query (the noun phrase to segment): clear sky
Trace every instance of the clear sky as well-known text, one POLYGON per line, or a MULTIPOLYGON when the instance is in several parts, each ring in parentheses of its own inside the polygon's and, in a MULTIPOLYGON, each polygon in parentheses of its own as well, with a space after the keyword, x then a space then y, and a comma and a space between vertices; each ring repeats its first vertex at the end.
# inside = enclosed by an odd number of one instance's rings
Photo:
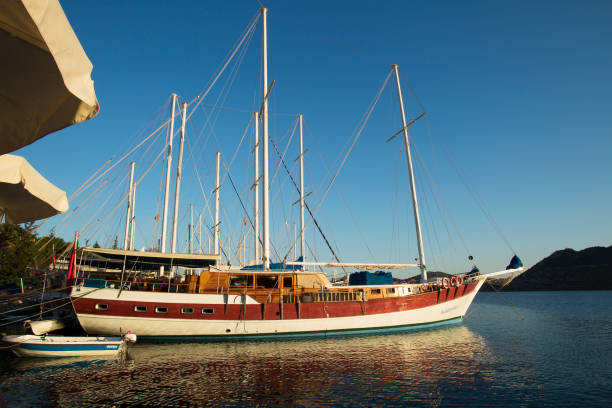
MULTIPOLYGON (((417 185, 422 206, 426 256, 431 270, 468 271, 467 254, 472 254, 483 271, 503 269, 514 251, 530 266, 557 249, 612 245, 612 113, 612 3, 608 1, 424 2, 398 1, 274 1, 265 2, 269 10, 270 80, 276 80, 271 99, 270 135, 283 150, 297 113, 304 113, 308 193, 311 207, 315 208, 330 181, 330 174, 335 172, 367 109, 388 74, 391 63, 399 63, 408 117, 428 113, 411 128, 417 185), (480 198, 513 249, 508 247, 487 220, 473 196, 480 198)), ((169 117, 168 98, 173 91, 184 101, 190 101, 202 91, 259 8, 258 1, 115 1, 89 2, 66 0, 60 2, 93 67, 92 76, 101 108, 95 119, 60 131, 16 152, 69 195, 111 156, 117 158, 169 117)), ((413 262, 416 250, 402 138, 384 142, 401 127, 393 81, 388 83, 374 112, 316 217, 343 261, 413 262)), ((220 83, 188 125, 184 184, 181 191, 179 248, 184 248, 190 201, 210 224, 201 193, 212 191, 214 151, 220 150, 228 164, 254 111, 260 105, 260 32, 258 28, 226 98, 218 99, 228 75, 220 83), (213 132, 202 129, 208 115, 218 115, 213 132), (194 173, 195 162, 203 185, 202 190, 194 173)), ((157 162, 137 192, 136 247, 150 246, 160 227, 152 222, 159 209, 161 162, 157 162)), ((288 252, 298 197, 281 170, 270 193, 273 200, 272 239, 280 253, 288 252)), ((89 210, 104 208, 96 217, 104 226, 88 239, 110 246, 116 234, 122 241, 124 209, 104 221, 114 207, 101 205, 111 190, 103 190, 89 210)), ((227 181, 222 190, 222 224, 234 248, 240 238, 244 214, 227 181)), ((242 145, 230 170, 247 208, 251 209, 250 185, 251 147, 242 145)), ((333 259, 309 223, 306 237, 321 261, 333 259)), ((85 211, 59 233, 67 239, 88 221, 85 211)), ((286 158, 295 175, 296 145, 294 140, 286 158)), ((147 154, 155 157, 162 147, 161 141, 147 154)), ((279 162, 271 150, 271 173, 279 162)), ((58 215, 44 226, 53 226, 63 218, 58 215)), ((142 173, 148 167, 147 160, 136 165, 142 173)), ((123 177, 127 164, 122 162, 117 175, 123 177)), ((244 143, 253 143, 250 130, 244 143)))

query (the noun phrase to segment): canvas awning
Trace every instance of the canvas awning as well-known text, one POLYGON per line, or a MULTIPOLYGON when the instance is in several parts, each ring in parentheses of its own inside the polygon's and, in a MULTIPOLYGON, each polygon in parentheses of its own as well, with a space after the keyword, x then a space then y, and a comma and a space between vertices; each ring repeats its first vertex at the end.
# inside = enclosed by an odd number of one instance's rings
POLYGON ((0 154, 8 153, 31 143, 50 133, 94 117, 100 111, 91 77, 92 65, 89 60, 57 0, 2 0, 0 4, 0 48, 2 52, 2 62, 0 66, 0 154))
POLYGON ((157 269, 161 266, 178 266, 188 268, 203 268, 214 265, 220 259, 220 255, 210 254, 194 254, 172 253, 149 252, 128 250, 85 247, 83 251, 94 255, 99 258, 104 260, 126 262, 126 268, 131 268, 135 266, 148 269, 157 269))
POLYGON ((23 157, 5 154, 0 156, 0 220, 4 213, 6 222, 15 224, 42 219, 67 211, 69 207, 65 192, 56 187, 37 172, 23 157))

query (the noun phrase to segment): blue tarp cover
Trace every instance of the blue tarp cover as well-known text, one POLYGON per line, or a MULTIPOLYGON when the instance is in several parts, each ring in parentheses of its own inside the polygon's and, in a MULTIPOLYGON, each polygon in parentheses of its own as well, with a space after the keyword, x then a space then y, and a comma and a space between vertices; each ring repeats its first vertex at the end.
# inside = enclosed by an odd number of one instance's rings
POLYGON ((514 255, 511 260, 509 265, 505 268, 508 269, 516 269, 523 266, 523 264, 519 257, 516 255, 514 255))
MULTIPOLYGON (((302 270, 302 265, 287 265, 283 263, 270 263, 269 270, 302 270)), ((264 269, 262 264, 255 265, 251 265, 241 268, 241 270, 254 270, 259 271, 264 269)), ((295 262, 303 262, 303 258, 300 256, 295 262)))
POLYGON ((391 273, 389 272, 378 271, 373 273, 366 271, 359 271, 351 274, 349 278, 349 285, 388 285, 393 284, 393 278, 391 273))

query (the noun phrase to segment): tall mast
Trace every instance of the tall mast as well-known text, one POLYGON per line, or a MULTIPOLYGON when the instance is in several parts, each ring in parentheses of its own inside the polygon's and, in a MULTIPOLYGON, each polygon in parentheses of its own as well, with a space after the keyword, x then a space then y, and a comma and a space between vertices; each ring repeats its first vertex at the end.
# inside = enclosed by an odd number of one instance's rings
POLYGON ((228 233, 227 235, 227 264, 230 265, 231 265, 231 237, 228 233))
POLYGON ((263 102, 262 109, 263 147, 263 237, 263 269, 268 271, 270 262, 269 233, 269 196, 268 163, 268 110, 267 93, 268 89, 267 78, 267 8, 261 8, 263 29, 262 30, 262 76, 263 80, 262 85, 263 102))
POLYGON ((220 166, 220 152, 216 152, 216 165, 215 188, 215 207, 214 230, 214 254, 219 255, 219 200, 220 180, 220 176, 219 172, 220 166))
POLYGON ((184 102, 182 105, 182 115, 181 130, 179 148, 179 154, 177 166, 177 170, 175 192, 174 210, 173 225, 173 230, 171 246, 171 252, 174 253, 176 252, 176 245, 178 217, 179 201, 180 188, 182 168, 183 150, 185 131, 186 113, 187 103, 184 102))
POLYGON ((194 253, 193 248, 193 229, 194 231, 193 224, 193 204, 190 204, 190 215, 189 234, 189 249, 188 253, 192 254, 194 253))
POLYGON ((134 244, 135 238, 134 234, 135 230, 135 206, 136 188, 137 184, 134 184, 132 190, 132 203, 130 223, 130 230, 131 228, 130 235, 130 241, 129 248, 130 250, 134 250, 134 244))
POLYGON ((198 215, 198 222, 199 232, 198 237, 199 235, 198 246, 198 253, 201 254, 202 254, 202 215, 200 212, 198 215))
POLYGON ((132 195, 133 188, 134 170, 135 162, 130 162, 130 177, 128 197, 128 202, 126 216, 126 221, 124 239, 124 250, 128 250, 129 239, 131 222, 132 195))
POLYGON ((303 145, 303 115, 299 113, 299 126, 300 148, 300 154, 299 158, 300 166, 300 234, 301 252, 302 262, 305 262, 305 240, 304 231, 305 227, 304 214, 304 163, 303 158, 304 154, 303 145))
POLYGON ((399 101, 401 113, 405 146, 409 171, 413 205, 414 216, 416 229, 419 258, 419 265, 421 272, 421 281, 423 282, 427 281, 427 273, 424 253, 422 239, 420 221, 413 169, 410 148, 410 143, 407 123, 406 120, 402 95, 399 77, 398 64, 393 64, 392 66, 395 74, 399 101))
POLYGON ((257 265, 260 261, 259 226, 259 113, 254 111, 254 181, 254 252, 254 260, 257 265))
MULTIPOLYGON (((162 253, 166 252, 167 230, 168 200, 169 202, 169 190, 171 173, 172 151, 173 135, 175 110, 177 95, 172 93, 172 103, 171 116, 170 131, 168 143, 167 160, 166 175, 165 186, 164 203, 163 212, 162 229, 161 246, 160 250, 162 253)), ((161 272, 163 276, 163 267, 162 265, 161 272)))

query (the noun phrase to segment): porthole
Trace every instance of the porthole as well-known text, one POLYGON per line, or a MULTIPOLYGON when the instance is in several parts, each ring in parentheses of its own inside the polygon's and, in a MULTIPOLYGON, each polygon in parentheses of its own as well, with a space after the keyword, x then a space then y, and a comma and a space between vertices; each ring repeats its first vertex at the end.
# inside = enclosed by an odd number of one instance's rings
POLYGON ((145 306, 136 305, 135 307, 134 305, 134 310, 135 312, 139 312, 144 313, 142 312, 147 312, 147 307, 145 306))
POLYGON ((193 314, 194 310, 193 308, 189 307, 185 307, 181 308, 181 313, 184 314, 193 314))
POLYGON ((108 310, 108 304, 102 303, 98 303, 95 305, 95 309, 98 310, 108 310))
POLYGON ((203 313, 201 314, 214 314, 214 309, 212 308, 202 308, 201 312, 203 313))
POLYGON ((161 313, 163 314, 168 313, 168 309, 169 308, 165 307, 156 306, 155 308, 155 312, 157 313, 161 313))

